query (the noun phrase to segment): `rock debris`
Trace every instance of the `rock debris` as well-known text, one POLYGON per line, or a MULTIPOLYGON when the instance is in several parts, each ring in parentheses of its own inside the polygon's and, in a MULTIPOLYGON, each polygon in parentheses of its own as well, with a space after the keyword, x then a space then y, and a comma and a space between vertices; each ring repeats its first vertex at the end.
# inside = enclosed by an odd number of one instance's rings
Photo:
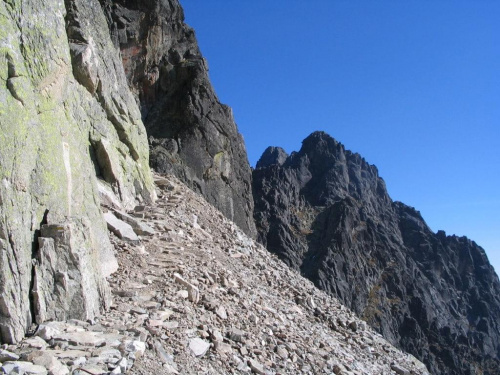
POLYGON ((396 349, 335 299, 321 291, 247 236, 200 196, 171 176, 156 176, 159 198, 155 205, 142 207, 127 213, 127 223, 134 228, 142 228, 132 220, 153 229, 137 240, 111 235, 119 265, 119 270, 108 278, 113 297, 112 307, 104 315, 92 321, 51 321, 40 325, 34 335, 15 345, 4 345, 0 353, 1 369, 7 374, 187 374, 378 374, 428 374, 425 366, 411 356, 396 349))

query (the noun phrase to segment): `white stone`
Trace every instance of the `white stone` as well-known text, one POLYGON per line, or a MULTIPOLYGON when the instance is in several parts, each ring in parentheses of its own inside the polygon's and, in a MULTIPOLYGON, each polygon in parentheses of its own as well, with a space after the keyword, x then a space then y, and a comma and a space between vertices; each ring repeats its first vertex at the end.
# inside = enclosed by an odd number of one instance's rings
POLYGON ((261 364, 257 361, 253 359, 248 360, 248 364, 252 371, 253 372, 260 375, 266 375, 266 373, 262 364, 261 364))
POLYGON ((137 235, 141 235, 152 236, 156 233, 151 227, 137 219, 123 212, 118 210, 114 210, 114 213, 116 217, 128 224, 129 224, 137 235))
POLYGON ((0 353, 0 362, 11 361, 15 361, 19 359, 19 355, 16 354, 8 351, 6 350, 1 350, 0 353))
POLYGON ((61 333, 61 331, 55 327, 44 324, 41 324, 38 329, 36 333, 36 335, 40 337, 44 340, 47 341, 51 339, 55 336, 61 333))
POLYGON ((200 338, 192 338, 189 343, 189 347, 191 351, 195 356, 200 357, 206 354, 206 353, 210 347, 210 344, 200 338))
POLYGON ((143 355, 146 349, 146 346, 144 342, 136 340, 127 340, 120 346, 120 350, 133 354, 136 359, 143 355))
POLYGON ((221 305, 217 307, 215 311, 216 315, 220 317, 220 318, 225 320, 226 319, 228 318, 226 310, 224 307, 224 306, 221 305))
POLYGON ((92 332, 72 332, 68 333, 63 333, 58 335, 54 337, 54 339, 68 342, 73 345, 89 346, 92 347, 99 346, 105 343, 106 340, 100 334, 92 332))
POLYGON ((48 353, 44 353, 44 354, 33 359, 33 363, 36 365, 43 366, 48 370, 50 375, 65 375, 69 374, 69 369, 53 356, 48 353))

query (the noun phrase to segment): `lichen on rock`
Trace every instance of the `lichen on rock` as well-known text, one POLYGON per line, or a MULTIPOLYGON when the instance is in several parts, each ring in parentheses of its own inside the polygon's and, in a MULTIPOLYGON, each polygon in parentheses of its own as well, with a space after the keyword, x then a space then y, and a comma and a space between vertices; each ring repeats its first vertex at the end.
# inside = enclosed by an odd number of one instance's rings
POLYGON ((148 163, 149 152, 146 135, 138 107, 129 91, 121 63, 110 38, 102 9, 98 1, 60 0, 43 1, 30 0, 21 2, 0 2, 0 293, 0 342, 15 342, 21 339, 32 323, 63 316, 67 318, 91 318, 107 307, 108 294, 105 278, 117 268, 100 208, 97 180, 107 184, 123 208, 154 200, 155 194, 148 163), (39 240, 49 224, 62 226, 69 234, 68 241, 51 243, 50 239, 39 240), (88 42, 89 47, 80 51, 75 47, 77 33, 88 42), (106 144, 105 161, 94 148, 94 144, 106 144), (105 166, 112 171, 113 181, 104 181, 108 176, 105 166), (62 285, 71 288, 63 292, 62 285))

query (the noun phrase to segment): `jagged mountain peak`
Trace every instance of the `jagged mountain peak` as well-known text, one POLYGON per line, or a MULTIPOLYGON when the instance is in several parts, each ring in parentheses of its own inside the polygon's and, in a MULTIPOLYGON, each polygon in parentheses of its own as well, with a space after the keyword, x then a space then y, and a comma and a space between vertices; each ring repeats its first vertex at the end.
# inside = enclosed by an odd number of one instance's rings
POLYGON ((432 373, 439 374, 496 374, 500 366, 500 283, 482 248, 465 237, 448 236, 443 232, 433 233, 415 208, 391 200, 375 166, 369 164, 358 154, 345 150, 343 145, 324 132, 314 132, 304 140, 300 150, 291 154, 283 163, 260 168, 253 170, 253 192, 255 200, 255 217, 259 240, 288 264, 310 279, 320 288, 336 296, 365 319, 387 338, 425 362, 432 373))
POLYGON ((288 155, 284 149, 280 147, 269 146, 264 152, 259 160, 256 165, 256 168, 260 168, 267 167, 271 165, 281 165, 285 162, 288 157, 288 155))

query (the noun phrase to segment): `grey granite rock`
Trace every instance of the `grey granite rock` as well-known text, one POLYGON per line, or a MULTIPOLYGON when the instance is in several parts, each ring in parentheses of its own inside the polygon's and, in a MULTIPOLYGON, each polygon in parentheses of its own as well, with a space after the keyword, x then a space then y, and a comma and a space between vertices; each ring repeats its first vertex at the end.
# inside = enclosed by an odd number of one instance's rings
POLYGON ((138 237, 131 225, 119 219, 114 215, 110 212, 106 212, 104 215, 104 219, 105 219, 109 230, 119 237, 125 240, 132 241, 139 241, 138 237))
POLYGON ((124 208, 131 208, 141 202, 151 202, 155 195, 148 163, 148 143, 140 112, 129 89, 122 64, 111 40, 103 11, 97 0, 28 0, 0 2, 0 43, 3 47, 0 62, 0 234, 0 342, 18 342, 36 319, 56 315, 55 306, 72 306, 65 314, 69 318, 74 313, 91 318, 108 306, 109 295, 103 278, 117 269, 100 209, 97 181, 101 179, 124 208), (50 239, 38 241, 43 224, 72 225, 69 242, 51 243, 50 239), (44 285, 49 289, 33 289, 35 274, 42 275, 34 288, 44 285), (36 294, 45 296, 35 308, 36 294), (64 288, 78 286, 73 292, 64 288), (64 300, 71 296, 79 296, 74 300, 64 300), (56 295, 49 297, 51 288, 56 295))
MULTIPOLYGON (((66 223, 62 225, 53 224, 41 226, 41 235, 38 239, 39 243, 39 253, 34 266, 33 289, 33 302, 36 322, 44 322, 50 320, 64 320, 69 318, 90 319, 99 314, 101 307, 101 302, 109 293, 101 272, 95 272, 102 265, 98 256, 90 251, 91 247, 86 244, 86 239, 82 235, 82 228, 77 227, 84 223, 66 223)), ((116 270, 117 266, 116 259, 110 254, 111 269, 116 270)))

